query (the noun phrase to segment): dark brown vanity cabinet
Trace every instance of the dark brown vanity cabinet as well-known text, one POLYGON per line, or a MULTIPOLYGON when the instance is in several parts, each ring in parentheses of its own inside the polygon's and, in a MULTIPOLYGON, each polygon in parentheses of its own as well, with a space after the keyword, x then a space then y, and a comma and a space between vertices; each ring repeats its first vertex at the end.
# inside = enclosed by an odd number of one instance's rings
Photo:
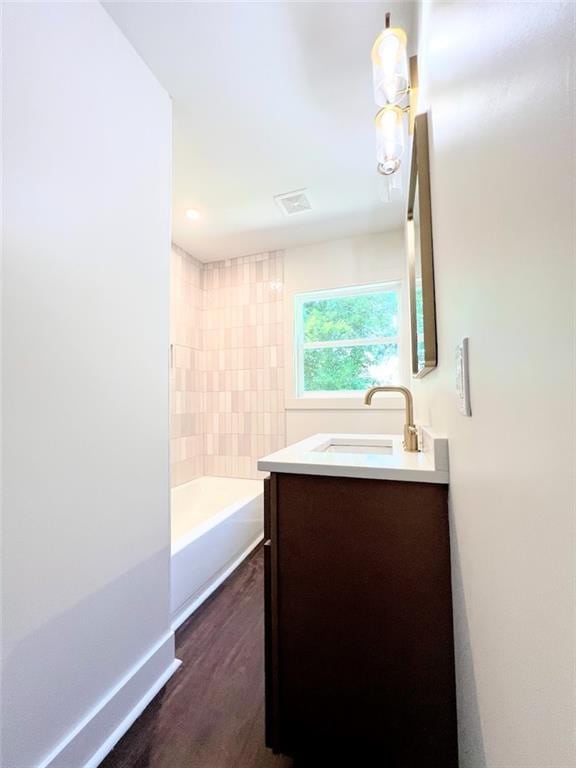
POLYGON ((404 768, 457 768, 456 716, 447 485, 273 473, 265 484, 266 711, 266 744, 275 751, 296 757, 296 765, 404 768))

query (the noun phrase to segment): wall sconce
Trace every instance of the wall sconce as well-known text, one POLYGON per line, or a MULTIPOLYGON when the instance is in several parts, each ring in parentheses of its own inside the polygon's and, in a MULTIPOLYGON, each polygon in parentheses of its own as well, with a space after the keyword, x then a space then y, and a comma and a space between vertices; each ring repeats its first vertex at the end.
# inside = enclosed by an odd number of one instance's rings
POLYGON ((386 13, 385 28, 376 39, 372 49, 374 97, 377 105, 381 108, 375 118, 375 124, 377 140, 377 171, 384 176, 389 176, 395 173, 401 165, 401 159, 404 148, 404 114, 408 113, 408 124, 409 134, 413 133, 418 83, 417 56, 407 57, 407 36, 403 29, 390 27, 390 13, 386 13))
POLYGON ((404 146, 403 110, 397 105, 387 105, 378 112, 375 118, 377 149, 377 169, 383 175, 390 175, 399 169, 404 146))

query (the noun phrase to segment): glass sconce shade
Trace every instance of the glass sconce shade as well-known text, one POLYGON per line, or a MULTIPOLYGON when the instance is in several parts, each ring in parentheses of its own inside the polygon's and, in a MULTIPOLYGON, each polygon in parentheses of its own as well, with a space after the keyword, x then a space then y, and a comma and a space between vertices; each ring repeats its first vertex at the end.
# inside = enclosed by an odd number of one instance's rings
POLYGON ((384 106, 377 114, 375 118, 378 172, 383 175, 393 174, 400 166, 404 143, 403 110, 396 106, 384 106))
POLYGON ((403 99, 407 92, 409 80, 408 75, 407 40, 406 33, 400 28, 385 28, 375 41, 372 52, 374 96, 377 106, 396 105, 403 99))
POLYGON ((398 173, 387 174, 379 174, 377 178, 377 189, 379 198, 382 203, 403 202, 403 185, 402 174, 398 173))

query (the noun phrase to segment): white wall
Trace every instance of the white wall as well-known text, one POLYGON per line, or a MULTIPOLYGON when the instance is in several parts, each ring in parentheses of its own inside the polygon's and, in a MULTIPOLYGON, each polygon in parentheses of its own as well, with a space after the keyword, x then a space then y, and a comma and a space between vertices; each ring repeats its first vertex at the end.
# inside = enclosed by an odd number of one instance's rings
POLYGON ((576 761, 574 738, 576 683, 574 676, 575 617, 574 460, 575 453, 574 284, 574 5, 570 3, 430 3, 422 5, 420 66, 423 100, 431 109, 431 169, 440 367, 415 385, 418 417, 450 437, 452 536, 461 768, 574 768, 576 761), (472 419, 457 413, 454 386, 454 349, 460 337, 470 336, 472 419))
POLYGON ((3 766, 14 768, 46 765, 81 766, 150 688, 173 669, 173 637, 169 634, 168 283, 171 116, 169 98, 98 3, 7 4, 3 8, 4 241, 2 331, 3 493, 3 766), (51 757, 72 737, 75 726, 79 732, 51 763, 51 757))
MULTIPOLYGON (((406 265, 403 235, 403 230, 396 230, 380 234, 360 236, 290 249, 285 252, 284 283, 284 312, 287 444, 293 443, 317 432, 334 432, 401 433, 404 421, 403 397, 379 395, 371 408, 363 407, 361 394, 356 400, 341 399, 336 408, 334 402, 297 398, 294 371, 294 295, 304 292, 399 280, 405 281, 406 265)), ((404 330, 401 340, 404 356, 404 378, 409 380, 408 329, 408 308, 407 293, 404 289, 402 311, 404 330)))

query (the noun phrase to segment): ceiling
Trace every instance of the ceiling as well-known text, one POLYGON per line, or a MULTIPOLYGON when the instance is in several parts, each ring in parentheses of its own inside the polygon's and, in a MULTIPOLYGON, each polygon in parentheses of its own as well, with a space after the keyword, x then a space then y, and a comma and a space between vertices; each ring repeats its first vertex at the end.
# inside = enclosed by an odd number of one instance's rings
POLYGON ((370 53, 372 42, 383 26, 385 10, 392 11, 392 24, 404 26, 411 38, 414 3, 346 2, 109 2, 104 5, 174 101, 173 241, 204 262, 394 228, 402 224, 404 203, 382 203, 380 199, 372 120, 376 110, 372 95, 370 53), (308 190, 313 210, 287 218, 273 199, 275 195, 304 188, 308 190), (190 221, 184 214, 188 208, 199 209, 199 221, 190 221))

